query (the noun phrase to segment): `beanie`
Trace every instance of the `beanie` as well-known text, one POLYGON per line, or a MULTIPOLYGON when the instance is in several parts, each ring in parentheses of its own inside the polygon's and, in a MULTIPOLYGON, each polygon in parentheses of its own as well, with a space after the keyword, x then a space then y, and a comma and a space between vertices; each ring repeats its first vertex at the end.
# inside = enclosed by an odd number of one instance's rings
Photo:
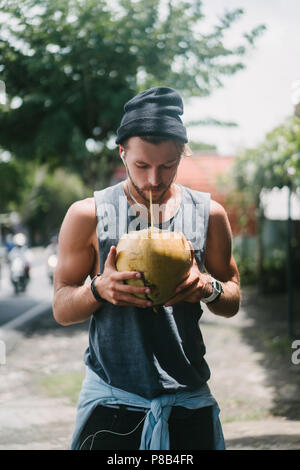
POLYGON ((186 143, 188 141, 186 130, 179 116, 183 114, 183 102, 181 97, 177 91, 171 88, 165 87, 154 87, 140 93, 125 104, 124 109, 125 113, 122 119, 120 126, 117 131, 116 145, 120 143, 126 139, 133 136, 156 135, 169 137, 178 139, 186 143))

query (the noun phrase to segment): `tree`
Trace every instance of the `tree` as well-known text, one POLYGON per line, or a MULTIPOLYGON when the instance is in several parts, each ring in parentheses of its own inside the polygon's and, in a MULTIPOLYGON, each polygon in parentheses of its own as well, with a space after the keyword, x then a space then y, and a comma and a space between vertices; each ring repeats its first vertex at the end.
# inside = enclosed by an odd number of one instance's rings
POLYGON ((52 174, 47 171, 47 166, 36 169, 33 178, 33 182, 31 188, 26 193, 20 208, 20 213, 23 223, 25 223, 29 230, 30 238, 33 243, 45 243, 49 242, 50 236, 58 232, 66 212, 70 205, 77 200, 92 196, 92 192, 85 188, 79 176, 66 171, 63 169, 57 169, 52 174))
POLYGON ((265 140, 257 148, 251 149, 246 149, 237 160, 234 171, 237 189, 242 190, 255 204, 257 208, 259 205, 260 195, 262 188, 271 189, 275 187, 281 188, 285 186, 290 186, 294 191, 300 186, 300 118, 292 116, 286 119, 284 123, 277 127, 267 134, 265 140))
POLYGON ((18 164, 14 159, 7 161, 0 161, 0 213, 4 213, 8 212, 13 209, 13 205, 17 205, 21 203, 23 194, 25 190, 28 186, 27 169, 25 164, 18 164))
MULTIPOLYGON (((273 280, 276 275, 279 279, 280 271, 284 271, 284 263, 285 265, 284 253, 285 247, 283 247, 283 256, 278 250, 275 254, 278 258, 266 263, 264 259, 264 249, 262 236, 264 221, 264 208, 261 203, 261 193, 263 189, 271 189, 275 187, 282 188, 287 185, 293 193, 299 189, 300 183, 300 118, 293 116, 286 119, 285 122, 268 133, 264 141, 257 148, 251 149, 246 149, 237 159, 234 167, 233 174, 236 198, 240 195, 245 203, 247 201, 248 207, 252 205, 256 208, 258 224, 258 242, 257 271, 260 286, 265 286, 273 280)), ((298 242, 293 240, 294 248, 298 247, 298 242)), ((244 219, 248 212, 244 210, 244 219)))
POLYGON ((225 38, 233 23, 242 15, 243 11, 239 9, 224 13, 209 33, 200 32, 204 20, 201 1, 171 1, 167 3, 160 0, 120 0, 113 2, 100 0, 0 0, 0 9, 5 20, 0 26, 0 64, 1 78, 6 84, 7 103, 0 112, 0 146, 10 151, 19 159, 35 160, 42 164, 46 163, 52 168, 62 166, 78 172, 84 180, 93 186, 98 182, 103 183, 115 166, 117 155, 113 148, 114 135, 123 113, 123 104, 141 89, 162 84, 176 88, 186 96, 205 96, 221 85, 223 77, 233 74, 245 67, 241 59, 265 27, 259 26, 239 38, 239 44, 231 49, 227 48, 225 38))

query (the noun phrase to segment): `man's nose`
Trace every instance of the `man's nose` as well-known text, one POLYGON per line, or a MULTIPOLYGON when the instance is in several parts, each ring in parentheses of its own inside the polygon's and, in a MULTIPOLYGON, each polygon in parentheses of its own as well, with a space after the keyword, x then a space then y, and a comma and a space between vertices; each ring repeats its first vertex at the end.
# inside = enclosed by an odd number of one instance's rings
POLYGON ((160 182, 160 179, 159 170, 156 168, 152 169, 151 169, 149 173, 148 178, 149 185, 150 185, 153 187, 159 186, 160 182))

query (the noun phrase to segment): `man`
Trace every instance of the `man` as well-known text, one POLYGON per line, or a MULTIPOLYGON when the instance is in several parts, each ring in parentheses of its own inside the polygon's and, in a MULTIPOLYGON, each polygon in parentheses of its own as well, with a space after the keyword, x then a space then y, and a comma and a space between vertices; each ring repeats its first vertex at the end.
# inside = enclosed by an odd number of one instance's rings
POLYGON ((86 376, 79 399, 77 418, 71 449, 223 449, 224 445, 218 414, 219 409, 206 384, 211 374, 204 358, 205 348, 199 326, 202 311, 200 301, 206 303, 211 312, 228 317, 235 315, 239 309, 240 295, 238 271, 231 252, 231 230, 225 210, 206 194, 173 183, 187 142, 186 131, 180 118, 183 111, 182 99, 175 90, 165 87, 155 87, 140 93, 124 106, 125 113, 117 133, 117 144, 127 171, 127 178, 124 182, 94 193, 95 197, 76 202, 69 209, 62 225, 59 238, 59 258, 54 280, 54 316, 61 325, 69 325, 90 319, 89 346, 85 354, 86 376), (124 281, 142 276, 137 272, 118 272, 115 265, 116 246, 120 237, 138 220, 138 230, 150 224, 149 204, 151 189, 154 204, 159 208, 156 225, 164 230, 175 231, 179 224, 193 251, 193 263, 188 276, 178 287, 174 296, 154 313, 151 300, 138 298, 134 294, 149 294, 149 287, 131 287, 124 281), (85 282, 89 275, 93 282, 85 282))

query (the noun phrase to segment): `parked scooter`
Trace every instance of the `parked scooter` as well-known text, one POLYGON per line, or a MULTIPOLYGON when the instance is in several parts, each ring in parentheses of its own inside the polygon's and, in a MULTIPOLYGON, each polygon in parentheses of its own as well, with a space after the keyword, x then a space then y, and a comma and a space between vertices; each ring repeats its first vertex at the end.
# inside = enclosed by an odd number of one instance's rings
POLYGON ((53 283, 53 279, 54 273, 57 263, 57 254, 53 253, 54 254, 50 254, 47 259, 47 272, 49 280, 51 284, 53 283))
POLYGON ((12 260, 11 265, 10 271, 11 277, 11 281, 14 287, 15 293, 17 294, 20 292, 24 292, 26 289, 28 282, 29 282, 28 269, 24 261, 25 260, 20 257, 16 257, 12 260))
POLYGON ((14 247, 8 254, 10 269, 10 278, 13 285, 16 295, 20 292, 24 292, 28 284, 30 277, 30 266, 28 253, 28 249, 26 246, 26 236, 22 233, 17 233, 13 239, 14 243, 14 247))
POLYGON ((53 278, 55 269, 57 265, 58 258, 57 251, 58 253, 58 248, 57 235, 56 235, 51 238, 51 239, 50 243, 46 249, 47 255, 47 273, 50 283, 53 284, 53 278))

